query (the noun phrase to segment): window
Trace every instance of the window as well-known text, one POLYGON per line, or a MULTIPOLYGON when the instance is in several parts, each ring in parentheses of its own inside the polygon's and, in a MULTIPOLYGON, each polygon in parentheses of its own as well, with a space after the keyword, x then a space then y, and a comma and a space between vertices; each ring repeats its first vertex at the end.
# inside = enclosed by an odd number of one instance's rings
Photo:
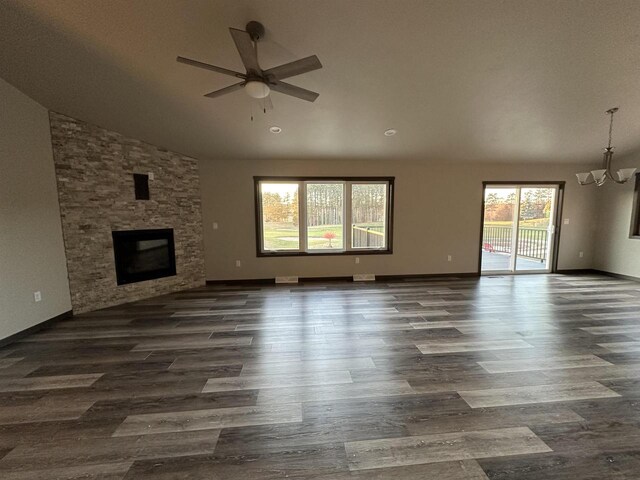
POLYGON ((255 177, 257 242, 258 256, 295 255, 391 253, 393 177, 355 178, 325 178, 255 177))
POLYGON ((351 215, 352 229, 351 244, 352 248, 386 248, 387 189, 387 183, 353 183, 351 194, 351 215))
POLYGON ((300 248, 298 183, 266 182, 261 184, 261 207, 262 217, 263 247, 265 251, 298 251, 300 248))
POLYGON ((344 187, 345 183, 306 183, 306 203, 307 247, 309 251, 318 251, 325 250, 330 251, 334 249, 340 251, 344 250, 344 187))
POLYGON ((632 218, 631 227, 630 238, 640 238, 640 173, 636 173, 636 177, 635 190, 633 198, 632 218))

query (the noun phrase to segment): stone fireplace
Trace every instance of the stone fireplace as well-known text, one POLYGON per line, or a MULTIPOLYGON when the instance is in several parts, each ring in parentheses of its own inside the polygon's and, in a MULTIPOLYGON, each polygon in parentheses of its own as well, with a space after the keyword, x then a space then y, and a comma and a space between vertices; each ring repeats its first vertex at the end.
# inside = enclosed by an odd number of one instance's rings
POLYGON ((54 112, 50 112, 51 132, 71 296, 74 314, 203 285, 205 281, 200 190, 198 164, 196 160, 54 112), (123 258, 114 248, 114 232, 170 231, 173 245, 149 242, 160 238, 142 238, 146 243, 132 244, 143 252, 129 269, 129 280, 117 264, 123 258), (164 263, 158 268, 148 268, 145 262, 156 261, 171 249, 174 255, 174 265, 164 263))

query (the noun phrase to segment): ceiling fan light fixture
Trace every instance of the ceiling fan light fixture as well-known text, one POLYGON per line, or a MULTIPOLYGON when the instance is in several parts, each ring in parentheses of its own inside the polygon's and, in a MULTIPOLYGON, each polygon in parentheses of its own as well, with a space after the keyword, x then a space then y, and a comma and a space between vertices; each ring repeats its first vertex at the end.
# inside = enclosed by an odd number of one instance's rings
POLYGON ((256 99, 260 99, 264 98, 268 96, 270 92, 269 86, 262 82, 253 80, 247 82, 244 87, 245 92, 251 97, 256 99))

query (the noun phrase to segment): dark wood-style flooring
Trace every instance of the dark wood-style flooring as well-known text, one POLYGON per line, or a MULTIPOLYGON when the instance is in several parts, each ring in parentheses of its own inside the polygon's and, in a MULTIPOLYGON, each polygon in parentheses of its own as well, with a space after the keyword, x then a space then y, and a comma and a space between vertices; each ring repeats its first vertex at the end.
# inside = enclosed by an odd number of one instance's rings
POLYGON ((544 275, 397 281, 386 283, 318 283, 282 286, 216 286, 182 292, 78 316, 0 350, 0 479, 75 479, 107 480, 243 479, 372 480, 473 479, 640 479, 640 283, 606 277, 544 275))

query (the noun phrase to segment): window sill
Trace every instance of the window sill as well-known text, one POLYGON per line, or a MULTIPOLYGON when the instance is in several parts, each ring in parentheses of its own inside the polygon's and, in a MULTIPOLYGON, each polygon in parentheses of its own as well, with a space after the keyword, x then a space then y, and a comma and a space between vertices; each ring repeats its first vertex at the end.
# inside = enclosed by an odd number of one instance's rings
POLYGON ((629 238, 630 239, 640 240, 640 235, 630 235, 629 238))
POLYGON ((384 250, 354 250, 335 252, 326 252, 326 251, 314 253, 308 252, 287 252, 283 251, 273 252, 258 252, 256 257, 309 257, 332 256, 347 256, 378 255, 388 255, 394 252, 390 249, 386 249, 384 250))

